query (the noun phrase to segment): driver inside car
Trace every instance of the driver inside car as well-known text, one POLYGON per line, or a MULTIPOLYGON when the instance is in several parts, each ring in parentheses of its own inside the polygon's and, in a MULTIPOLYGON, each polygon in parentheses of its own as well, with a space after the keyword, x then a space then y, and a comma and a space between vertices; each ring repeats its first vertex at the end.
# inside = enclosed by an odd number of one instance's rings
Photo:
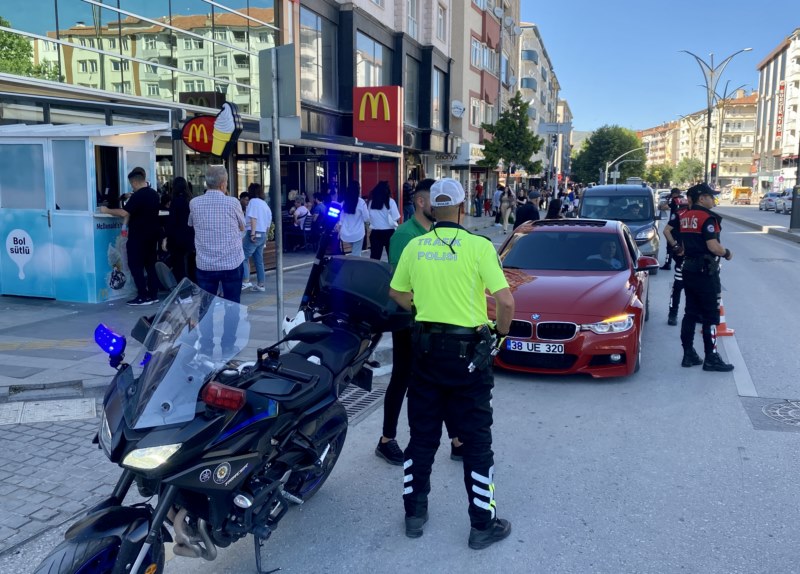
POLYGON ((611 268, 615 270, 623 269, 622 261, 617 256, 617 244, 613 241, 606 241, 601 244, 600 254, 591 255, 587 257, 587 261, 600 261, 606 264, 611 268))

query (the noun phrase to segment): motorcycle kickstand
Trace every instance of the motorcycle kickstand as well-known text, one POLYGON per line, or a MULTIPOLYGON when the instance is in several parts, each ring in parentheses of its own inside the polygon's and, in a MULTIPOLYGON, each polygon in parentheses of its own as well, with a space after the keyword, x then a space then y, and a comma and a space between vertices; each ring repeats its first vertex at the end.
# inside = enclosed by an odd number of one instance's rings
POLYGON ((273 574, 281 570, 281 568, 277 568, 272 570, 265 570, 262 563, 262 553, 261 551, 268 536, 264 538, 254 535, 255 551, 255 555, 257 574, 273 574))

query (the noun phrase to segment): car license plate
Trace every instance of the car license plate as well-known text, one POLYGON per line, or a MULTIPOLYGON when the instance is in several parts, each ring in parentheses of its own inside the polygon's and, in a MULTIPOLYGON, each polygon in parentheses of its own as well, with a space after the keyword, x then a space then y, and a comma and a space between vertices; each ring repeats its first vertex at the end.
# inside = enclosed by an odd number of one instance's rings
POLYGON ((537 343, 528 341, 512 340, 507 340, 506 345, 508 350, 513 351, 533 353, 554 354, 564 354, 564 344, 542 343, 537 343))

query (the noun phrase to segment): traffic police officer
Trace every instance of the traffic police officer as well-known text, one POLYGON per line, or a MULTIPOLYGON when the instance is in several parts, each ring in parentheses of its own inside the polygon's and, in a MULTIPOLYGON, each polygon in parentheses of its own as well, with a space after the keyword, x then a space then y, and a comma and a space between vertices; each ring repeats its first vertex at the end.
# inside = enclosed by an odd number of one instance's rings
POLYGON ((702 364, 705 371, 733 371, 734 365, 725 363, 716 351, 716 328, 720 320, 719 308, 721 295, 719 258, 731 259, 732 255, 729 249, 724 248, 719 242, 721 216, 711 211, 716 193, 707 183, 700 183, 688 189, 687 194, 693 206, 680 215, 680 235, 684 249, 684 260, 682 266, 684 289, 686 293, 686 306, 681 328, 681 340, 684 351, 682 366, 687 367, 702 364), (695 323, 701 323, 705 355, 705 360, 701 360, 693 346, 695 323))
POLYGON ((404 249, 391 283, 390 295, 405 309, 416 308, 416 322, 413 335, 414 353, 407 397, 410 441, 404 455, 404 499, 406 535, 413 538, 421 536, 428 517, 427 501, 432 465, 440 442, 443 420, 453 421, 453 430, 463 443, 464 479, 468 497, 471 528, 468 544, 473 549, 484 548, 508 536, 511 530, 510 522, 496 517, 492 440, 492 352, 508 333, 513 315, 514 301, 492 243, 483 238, 471 234, 460 225, 461 206, 466 196, 458 180, 443 178, 431 187, 431 205, 437 222, 431 231, 412 240, 404 249), (496 327, 493 335, 488 325, 485 290, 494 296, 496 304, 496 327))
POLYGON ((670 256, 675 262, 675 270, 670 295, 668 318, 668 325, 677 326, 677 318, 680 302, 681 292, 683 288, 682 266, 683 260, 683 248, 680 238, 680 215, 690 207, 679 204, 681 191, 677 188, 673 188, 671 192, 669 221, 662 232, 667 242, 667 263, 660 268, 670 270, 670 256))

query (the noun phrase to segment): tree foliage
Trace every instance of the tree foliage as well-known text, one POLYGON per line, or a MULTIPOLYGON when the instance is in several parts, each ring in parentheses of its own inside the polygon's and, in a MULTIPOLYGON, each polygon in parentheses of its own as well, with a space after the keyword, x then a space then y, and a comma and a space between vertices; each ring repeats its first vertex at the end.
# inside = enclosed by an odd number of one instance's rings
POLYGON ((660 164, 655 164, 647 168, 646 170, 644 179, 655 187, 664 188, 669 187, 673 181, 674 167, 667 163, 662 163, 660 164))
MULTIPOLYGON (((34 65, 33 60, 33 47, 27 39, 14 33, 0 31, 0 72, 23 76, 41 78, 56 81, 58 80, 58 71, 47 64, 34 65)), ((0 26, 11 27, 10 22, 0 16, 0 26)))
POLYGON ((483 141, 483 150, 484 158, 477 163, 481 166, 495 169, 501 161, 508 170, 511 164, 525 168, 529 174, 540 172, 542 168, 542 161, 531 161, 531 157, 542 149, 543 139, 529 129, 528 102, 524 101, 519 91, 509 101, 508 108, 502 112, 496 124, 482 124, 482 128, 493 136, 491 140, 487 139, 483 141))
MULTIPOLYGON (((642 147, 642 143, 633 131, 615 125, 611 126, 606 125, 594 131, 584 143, 582 148, 576 155, 572 165, 572 174, 571 179, 585 183, 601 181, 607 162, 614 160, 626 152, 642 147)), ((621 164, 619 168, 620 174, 619 181, 623 181, 629 177, 644 177, 646 156, 645 151, 642 149, 625 156, 622 160, 632 160, 621 164)), ((609 169, 609 173, 613 168, 613 164, 609 169)))
POLYGON ((702 181, 704 173, 704 164, 701 160, 692 158, 683 158, 674 169, 674 182, 680 185, 687 186, 699 181, 702 181))

